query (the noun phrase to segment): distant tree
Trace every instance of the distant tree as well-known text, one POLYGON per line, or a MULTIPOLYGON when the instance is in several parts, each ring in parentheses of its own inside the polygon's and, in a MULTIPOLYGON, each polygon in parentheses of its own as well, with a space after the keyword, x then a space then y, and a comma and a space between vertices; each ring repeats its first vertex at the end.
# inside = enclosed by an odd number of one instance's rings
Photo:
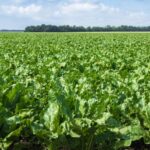
POLYGON ((25 28, 25 32, 99 32, 104 31, 102 32, 113 31, 150 31, 150 26, 144 27, 140 27, 130 26, 122 25, 117 27, 108 25, 104 27, 92 27, 88 26, 90 27, 77 26, 73 25, 75 26, 64 25, 60 26, 52 25, 47 25, 43 24, 41 25, 33 26, 29 26, 25 28))

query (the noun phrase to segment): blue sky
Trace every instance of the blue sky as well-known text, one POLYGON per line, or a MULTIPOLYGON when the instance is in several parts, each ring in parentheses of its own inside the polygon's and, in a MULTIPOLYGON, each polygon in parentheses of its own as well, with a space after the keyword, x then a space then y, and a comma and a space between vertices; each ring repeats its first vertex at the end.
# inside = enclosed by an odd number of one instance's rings
POLYGON ((0 0, 0 29, 24 29, 26 26, 31 25, 45 24, 66 25, 66 24, 73 25, 93 26, 97 26, 116 25, 114 26, 123 25, 128 25, 145 26, 150 25, 150 0, 58 0, 4 0, 0 0))

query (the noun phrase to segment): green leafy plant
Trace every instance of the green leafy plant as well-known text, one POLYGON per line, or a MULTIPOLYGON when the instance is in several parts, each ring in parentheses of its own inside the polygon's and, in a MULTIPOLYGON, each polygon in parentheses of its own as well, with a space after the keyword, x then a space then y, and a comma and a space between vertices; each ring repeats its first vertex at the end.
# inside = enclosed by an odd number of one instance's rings
POLYGON ((147 33, 0 33, 0 150, 18 149, 73 150, 99 150, 104 149, 115 150, 124 149, 134 145, 134 141, 143 141, 144 144, 150 144, 150 43, 150 35, 147 33))

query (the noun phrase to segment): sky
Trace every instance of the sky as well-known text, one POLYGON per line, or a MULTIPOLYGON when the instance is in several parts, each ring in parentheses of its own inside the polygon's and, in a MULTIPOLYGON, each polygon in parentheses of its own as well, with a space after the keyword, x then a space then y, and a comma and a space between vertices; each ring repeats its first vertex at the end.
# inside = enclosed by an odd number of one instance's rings
POLYGON ((150 26, 150 0, 0 0, 0 29, 23 29, 27 26, 34 25, 46 24, 59 25, 75 25, 80 26, 78 25, 87 26, 104 26, 109 25, 116 26, 123 25, 146 26, 150 26))

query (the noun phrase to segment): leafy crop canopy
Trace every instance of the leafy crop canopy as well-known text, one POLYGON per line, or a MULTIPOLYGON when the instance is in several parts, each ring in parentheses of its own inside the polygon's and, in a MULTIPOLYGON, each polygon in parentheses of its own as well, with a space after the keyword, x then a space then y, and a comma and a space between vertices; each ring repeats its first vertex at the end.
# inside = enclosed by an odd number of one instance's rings
POLYGON ((9 148, 20 149, 26 148, 33 149, 59 149, 63 148, 92 150, 93 149, 117 149, 130 146, 133 141, 143 139, 146 144, 150 144, 150 43, 150 34, 146 33, 53 33, 1 33, 0 36, 0 149, 4 150, 9 148))

